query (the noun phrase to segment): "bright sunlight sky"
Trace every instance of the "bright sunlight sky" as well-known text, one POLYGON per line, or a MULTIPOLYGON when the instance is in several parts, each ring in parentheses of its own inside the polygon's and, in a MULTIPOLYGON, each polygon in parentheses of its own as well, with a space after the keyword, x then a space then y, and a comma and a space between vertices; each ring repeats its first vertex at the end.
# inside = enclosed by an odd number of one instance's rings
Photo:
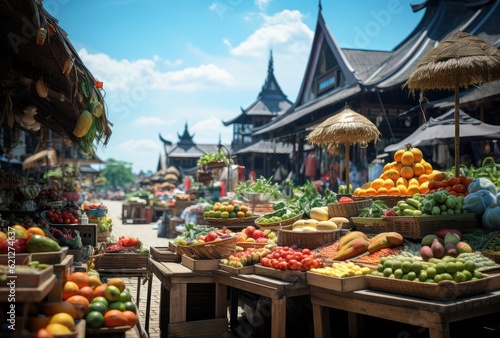
MULTIPOLYGON (((44 7, 58 20, 85 64, 96 78, 104 82, 105 100, 110 121, 114 124, 111 139, 106 147, 98 146, 97 155, 104 160, 111 158, 131 163, 134 173, 156 171, 160 154, 164 153, 159 135, 176 143, 186 123, 196 143, 217 143, 220 137, 223 143, 229 144, 232 139, 232 127, 224 127, 222 123, 238 115, 255 100, 265 81, 270 50, 273 50, 275 76, 284 92, 292 102, 296 100, 311 48, 318 15, 319 1, 315 0, 44 0, 44 7)), ((407 36, 419 22, 424 11, 413 13, 409 4, 424 2, 417 0, 322 0, 322 5, 325 21, 340 47, 375 50, 391 50, 407 36)))

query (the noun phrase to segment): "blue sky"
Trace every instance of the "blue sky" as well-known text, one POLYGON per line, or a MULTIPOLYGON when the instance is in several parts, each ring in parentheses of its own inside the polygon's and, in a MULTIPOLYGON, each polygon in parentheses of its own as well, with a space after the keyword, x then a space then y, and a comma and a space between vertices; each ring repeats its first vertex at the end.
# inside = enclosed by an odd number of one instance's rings
MULTIPOLYGON (((132 163, 133 172, 156 171, 159 157, 164 151, 158 135, 175 143, 187 123, 196 143, 217 143, 220 137, 223 143, 230 144, 232 137, 232 127, 224 127, 222 122, 235 117, 255 100, 265 80, 269 55, 269 50, 273 50, 275 75, 284 92, 292 102, 296 100, 308 59, 318 15, 318 1, 308 0, 44 0, 44 6, 58 20, 85 64, 96 78, 104 82, 105 98, 109 120, 114 124, 111 139, 106 147, 98 146, 97 153, 102 160, 111 159, 132 163)), ((325 20, 340 47, 376 50, 391 50, 407 36, 421 19, 424 11, 413 13, 409 4, 423 1, 393 0, 322 0, 322 7, 325 20)))

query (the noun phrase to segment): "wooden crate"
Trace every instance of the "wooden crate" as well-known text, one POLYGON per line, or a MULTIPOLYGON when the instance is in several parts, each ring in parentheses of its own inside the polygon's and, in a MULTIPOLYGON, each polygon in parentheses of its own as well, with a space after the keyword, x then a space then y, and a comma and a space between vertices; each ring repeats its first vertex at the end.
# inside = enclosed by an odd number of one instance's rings
POLYGON ((9 257, 8 254, 0 254, 0 265, 6 265, 14 259, 15 265, 26 265, 30 261, 37 261, 43 264, 57 264, 63 261, 63 260, 67 255, 68 251, 68 247, 61 247, 61 250, 52 252, 26 253, 16 253, 15 256, 9 257))
POLYGON ((185 255, 182 255, 181 260, 182 265, 183 265, 190 269, 194 271, 202 271, 217 270, 219 267, 219 259, 194 259, 185 255))
POLYGON ((255 270, 255 274, 276 279, 288 282, 304 284, 307 283, 307 276, 306 272, 299 271, 293 270, 279 270, 263 266, 260 264, 255 264, 254 266, 255 270))
POLYGON ((126 252, 122 253, 106 253, 97 255, 92 258, 96 270, 103 269, 133 269, 146 268, 149 257, 149 254, 141 254, 130 252, 126 252))
POLYGON ((0 280, 0 288, 10 288, 8 283, 15 282, 15 288, 36 288, 40 286, 45 281, 49 279, 53 274, 53 266, 49 266, 44 269, 33 270, 28 272, 22 271, 21 268, 24 269, 29 268, 26 266, 15 266, 12 273, 9 269, 6 276, 11 276, 13 277, 9 277, 5 280, 0 280), (16 276, 15 279, 13 276, 16 276))
POLYGON ((56 277, 55 285, 54 286, 47 296, 47 302, 58 302, 62 301, 62 295, 63 287, 73 270, 73 266, 74 258, 72 255, 67 255, 64 259, 60 264, 54 264, 54 274, 56 277))
POLYGON ((254 274, 255 270, 254 265, 244 266, 239 268, 230 266, 226 264, 219 264, 219 268, 224 271, 228 272, 234 275, 254 274))
POLYGON ((161 262, 180 262, 181 260, 181 255, 177 254, 176 252, 171 250, 170 247, 150 247, 150 250, 151 258, 156 261, 161 262))
POLYGON ((326 289, 335 291, 346 292, 365 289, 369 286, 364 275, 360 276, 356 276, 341 278, 319 274, 309 271, 307 273, 307 283, 310 285, 317 286, 326 289))
POLYGON ((186 338, 218 338, 223 337, 228 334, 228 318, 218 318, 216 319, 200 320, 175 323, 168 324, 168 330, 167 337, 186 338))

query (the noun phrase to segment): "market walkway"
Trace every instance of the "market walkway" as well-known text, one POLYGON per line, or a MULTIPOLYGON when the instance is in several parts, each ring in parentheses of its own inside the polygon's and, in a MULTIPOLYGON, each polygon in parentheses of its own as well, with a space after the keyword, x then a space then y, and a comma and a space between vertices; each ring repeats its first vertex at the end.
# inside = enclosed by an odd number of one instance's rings
MULTIPOLYGON (((108 207, 108 217, 111 217, 113 221, 112 235, 118 239, 119 236, 139 237, 145 248, 156 247, 163 247, 168 246, 169 239, 157 236, 157 230, 153 229, 156 223, 144 224, 122 224, 121 216, 122 212, 122 201, 103 200, 102 203, 108 207)), ((159 319, 160 289, 161 285, 158 279, 154 277, 153 282, 153 288, 151 294, 151 306, 149 328, 149 338, 160 338, 159 319)), ((143 283, 140 292, 140 301, 139 308, 140 320, 143 328, 145 323, 146 311, 146 305, 147 287, 148 283, 143 283)), ((127 283, 127 287, 131 290, 131 294, 135 297, 137 288, 137 278, 124 278, 127 283)), ((128 330, 126 337, 133 338, 138 337, 137 332, 133 330, 128 330)))

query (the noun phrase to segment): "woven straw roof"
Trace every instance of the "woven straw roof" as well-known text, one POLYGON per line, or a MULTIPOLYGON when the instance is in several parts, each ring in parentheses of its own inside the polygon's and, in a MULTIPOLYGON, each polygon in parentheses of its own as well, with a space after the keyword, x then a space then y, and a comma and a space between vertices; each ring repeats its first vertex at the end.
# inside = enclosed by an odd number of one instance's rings
POLYGON ((500 51, 494 46, 480 38, 465 32, 456 31, 439 43, 439 45, 426 54, 419 63, 416 70, 412 73, 403 87, 407 87, 413 92, 417 89, 423 90, 440 89, 455 89, 457 82, 459 86, 466 87, 470 85, 479 84, 492 81, 500 78, 500 51))
POLYGON ((330 117, 316 127, 306 138, 307 141, 313 144, 320 145, 333 144, 349 144, 374 141, 378 140, 381 134, 378 129, 369 119, 346 106, 342 111, 330 117))

